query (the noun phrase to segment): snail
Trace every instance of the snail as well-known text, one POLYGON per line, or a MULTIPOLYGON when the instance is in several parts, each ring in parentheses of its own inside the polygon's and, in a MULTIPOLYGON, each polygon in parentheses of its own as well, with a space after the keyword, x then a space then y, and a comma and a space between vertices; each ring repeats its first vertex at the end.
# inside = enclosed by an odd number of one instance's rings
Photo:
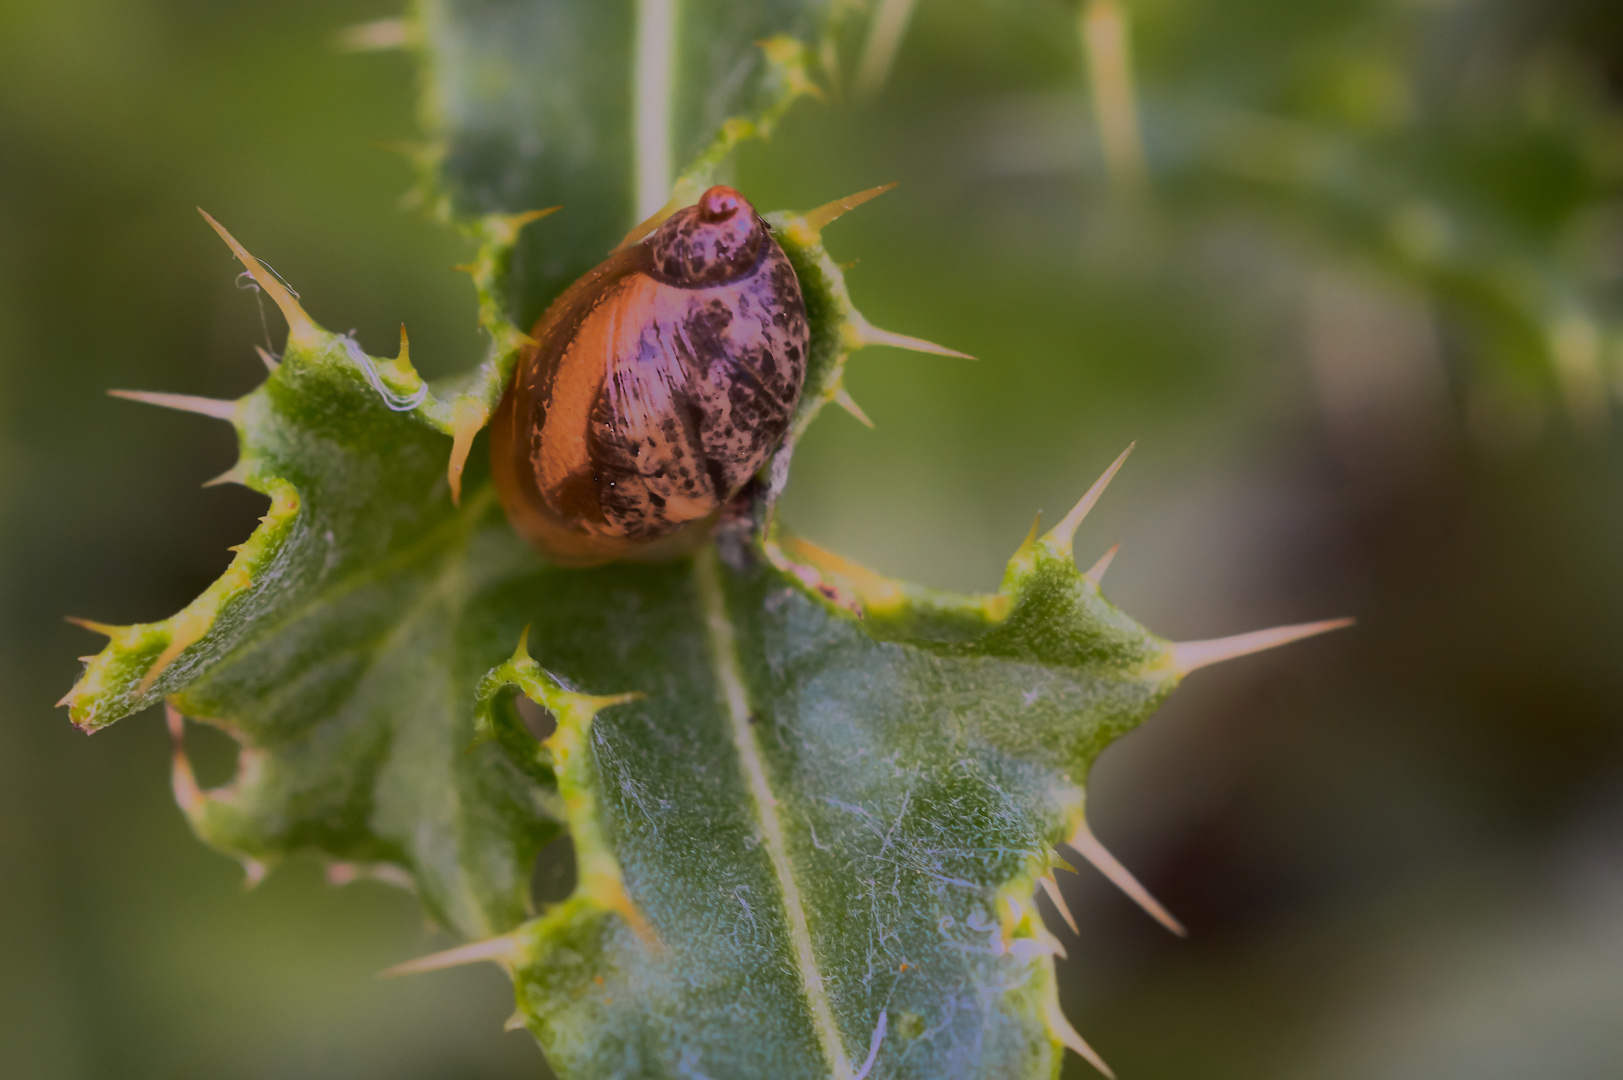
POLYGON ((656 559, 678 554, 692 546, 775 450, 790 426, 805 380, 809 330, 800 286, 790 262, 753 206, 734 189, 717 185, 664 221, 646 240, 621 247, 562 293, 541 316, 491 422, 492 473, 499 499, 516 530, 553 562, 588 567, 620 558, 656 559))

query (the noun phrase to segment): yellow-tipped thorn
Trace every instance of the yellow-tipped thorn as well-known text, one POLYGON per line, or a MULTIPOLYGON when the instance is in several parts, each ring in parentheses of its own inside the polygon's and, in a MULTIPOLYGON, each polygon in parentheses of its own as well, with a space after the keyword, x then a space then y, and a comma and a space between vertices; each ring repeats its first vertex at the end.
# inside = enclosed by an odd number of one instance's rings
POLYGON ((447 469, 447 477, 454 506, 460 504, 462 475, 475 437, 489 419, 488 408, 481 402, 471 398, 466 398, 458 404, 453 416, 452 429, 453 443, 447 469))
POLYGON ((165 702, 165 714, 172 747, 171 786, 175 802, 188 816, 200 809, 206 798, 197 782, 184 745, 184 730, 185 718, 173 705, 165 702))
POLYGON ((1070 554, 1075 534, 1083 520, 1102 496, 1111 481, 1123 465, 1136 445, 1136 440, 1122 452, 1063 519, 1043 538, 1051 547, 1066 555, 1070 554))
POLYGON ((1084 1059, 1109 1080, 1116 1080, 1115 1074, 1103 1060, 1072 1027, 1060 1008, 1056 993, 1051 992, 1045 1008, 1047 1026, 1052 1034, 1064 1045, 1084 1059))
POLYGON ((279 367, 281 362, 264 347, 256 345, 255 348, 257 354, 268 371, 274 373, 279 367))
POLYGON ((851 326, 859 346, 884 345, 914 351, 971 360, 978 359, 972 355, 935 344, 924 339, 896 333, 875 327, 859 314, 853 312, 851 326))
POLYGON ((1120 547, 1120 542, 1110 548, 1096 563, 1085 572, 1084 576, 1091 580, 1095 585, 1099 585, 1114 559, 1120 547))
POLYGON ((506 220, 509 227, 516 232, 531 223, 551 215, 562 209, 562 204, 545 208, 526 211, 507 216, 506 220))
POLYGON ((413 23, 404 18, 385 18, 356 25, 340 30, 337 35, 337 46, 344 51, 355 52, 390 51, 405 48, 416 43, 413 23))
POLYGON ((108 396, 211 417, 231 422, 236 418, 238 402, 191 395, 115 389, 107 391, 108 396))
POLYGON ((814 568, 821 574, 836 577, 854 592, 864 608, 881 611, 900 605, 906 598, 896 582, 855 562, 796 536, 784 535, 780 545, 794 558, 814 568))
POLYGON ((199 212, 227 244, 261 289, 271 297, 283 314, 288 324, 290 339, 313 338, 318 332, 318 328, 284 284, 275 274, 270 272, 233 237, 219 222, 199 207, 199 212))
POLYGON ((453 948, 393 966, 379 973, 380 979, 423 973, 488 961, 506 964, 516 963, 522 957, 519 943, 511 934, 453 948))
POLYGON ((677 192, 663 205, 646 218, 633 227, 621 240, 613 250, 617 251, 642 241, 650 235, 672 214, 685 205, 682 199, 683 193, 677 192))
POLYGON ((400 348, 396 363, 403 366, 409 365, 409 341, 406 328, 403 322, 400 328, 400 348))
POLYGON ((873 422, 851 396, 846 388, 842 385, 836 391, 832 399, 834 403, 840 406, 864 426, 872 430, 875 426, 873 422))
POLYGON ((1187 930, 1148 891, 1097 839, 1083 820, 1067 844, 1094 867, 1153 918, 1177 936, 1187 937, 1187 930))
POLYGON ((120 627, 74 616, 65 616, 65 621, 71 624, 110 638, 116 634, 120 627))
POLYGON ((1352 625, 1356 620, 1352 618, 1341 618, 1279 627, 1217 639, 1177 643, 1173 644, 1173 666, 1180 676, 1209 665, 1281 646, 1296 641, 1352 625))
POLYGON ((1030 554, 1034 548, 1039 532, 1042 519, 1042 514, 1040 510, 1035 516, 1026 536, 1018 548, 1013 558, 1019 559, 1030 554))
POLYGON ((1073 934, 1079 936, 1079 928, 1062 894, 1054 874, 1050 872, 1038 880, 1056 909, 1073 934))
POLYGON ((853 209, 881 195, 898 186, 898 182, 892 182, 864 190, 832 201, 807 212, 803 218, 808 228, 814 233, 820 233, 826 226, 853 209))

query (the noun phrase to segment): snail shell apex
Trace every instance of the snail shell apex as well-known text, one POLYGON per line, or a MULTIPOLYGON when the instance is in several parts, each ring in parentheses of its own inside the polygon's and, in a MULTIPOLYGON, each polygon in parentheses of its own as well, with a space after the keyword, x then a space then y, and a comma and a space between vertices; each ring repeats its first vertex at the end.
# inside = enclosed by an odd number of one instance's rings
POLYGON ((548 558, 566 565, 592 565, 620 558, 658 558, 677 553, 701 538, 707 523, 757 472, 788 431, 805 379, 809 331, 800 287, 789 261, 754 208, 736 190, 717 186, 706 191, 697 204, 677 211, 643 242, 620 249, 564 291, 541 317, 491 423, 492 473, 501 502, 516 529, 548 558))

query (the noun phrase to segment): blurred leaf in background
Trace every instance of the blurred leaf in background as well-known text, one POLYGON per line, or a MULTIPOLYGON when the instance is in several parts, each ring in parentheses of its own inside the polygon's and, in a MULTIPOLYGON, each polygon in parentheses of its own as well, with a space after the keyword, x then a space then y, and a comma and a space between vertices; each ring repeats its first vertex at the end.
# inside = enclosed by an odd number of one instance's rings
MULTIPOLYGON (((888 80, 848 79, 839 102, 797 106, 770 144, 745 147, 738 182, 762 206, 807 206, 893 178, 904 186, 843 226, 835 242, 871 317, 965 347, 980 364, 871 351, 851 367, 849 384, 878 430, 831 418, 808 435, 782 512, 795 530, 889 573, 951 587, 989 588, 1037 509, 1061 510, 1079 481, 1136 436, 1141 448, 1078 542, 1083 562, 1120 539, 1111 593, 1158 632, 1189 639, 1335 609, 1362 617, 1347 640, 1207 675, 1096 769, 1088 805, 1095 830, 1192 929, 1189 943, 1171 940, 1095 879, 1065 879, 1083 930, 1061 970, 1068 1012, 1123 1077, 1593 1077, 1623 1072, 1623 745, 1622 455, 1610 415, 1617 376, 1623 24, 1615 5, 1582 0, 1142 0, 1106 5, 883 0, 900 31, 888 80), (1142 154, 1101 136, 1128 85, 1142 154), (1128 44, 1109 50, 1111 9, 1128 44)), ((498 1034, 512 999, 493 969, 376 984, 372 972, 435 946, 408 897, 366 882, 332 894, 314 867, 291 867, 244 896, 238 868, 195 844, 169 798, 163 723, 152 715, 83 741, 50 706, 94 644, 61 615, 137 622, 177 609, 216 576, 264 506, 240 488, 195 489, 233 459, 224 430, 103 397, 115 385, 235 397, 257 382, 261 316, 193 205, 216 212, 302 290, 315 318, 383 351, 404 320, 425 375, 466 368, 481 351, 457 238, 396 206, 412 171, 377 145, 417 139, 411 68, 402 55, 344 56, 332 46, 341 27, 397 13, 376 3, 14 0, 0 8, 0 686, 0 1057, 16 1075, 48 1077, 538 1076, 543 1068, 527 1036, 498 1034)), ((229 775, 229 749, 197 747, 205 783, 229 775)), ((843 69, 868 69, 861 43, 850 43, 843 69)))

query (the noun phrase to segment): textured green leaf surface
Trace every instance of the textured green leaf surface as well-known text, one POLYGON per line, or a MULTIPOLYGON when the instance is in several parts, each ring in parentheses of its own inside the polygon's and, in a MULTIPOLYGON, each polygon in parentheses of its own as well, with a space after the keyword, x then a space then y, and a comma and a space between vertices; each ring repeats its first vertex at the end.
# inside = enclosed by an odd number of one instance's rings
POLYGON ((463 219, 563 204, 568 210, 550 235, 523 243, 514 256, 513 309, 522 324, 532 323, 553 295, 596 264, 632 225, 654 207, 638 207, 639 186, 668 187, 670 168, 645 181, 660 159, 682 163, 701 185, 739 139, 766 133, 788 105, 809 89, 810 55, 848 6, 834 0, 477 0, 421 0, 416 9, 427 68, 423 119, 434 141, 423 156, 426 192, 444 214, 463 219), (658 37, 662 12, 672 33, 658 37))
MULTIPOLYGON (((218 584, 169 621, 100 629, 113 639, 66 698, 74 722, 91 731, 163 699, 178 737, 186 719, 218 726, 242 746, 235 780, 201 791, 177 740, 175 794, 200 837, 258 872, 300 852, 413 885, 430 913, 470 945, 414 966, 496 959, 514 975, 520 1014, 563 1077, 1052 1077, 1066 1046, 1086 1052, 1056 1007, 1052 937, 1037 918, 1033 892, 1055 863, 1054 847, 1081 828, 1086 775, 1099 751, 1150 713, 1190 667, 1267 642, 1172 647, 1114 608, 1071 559, 1070 537, 1103 481, 1068 519, 1017 551, 998 594, 962 597, 889 581, 775 532, 769 515, 793 442, 769 465, 752 525, 734 525, 701 554, 675 563, 568 570, 546 564, 507 527, 471 440, 501 389, 523 337, 509 316, 514 253, 530 202, 580 201, 522 234, 557 264, 529 282, 541 300, 634 224, 623 176, 626 118, 607 71, 621 71, 626 14, 589 4, 425 3, 449 208, 477 211, 474 273, 492 352, 470 377, 428 388, 408 360, 375 358, 315 324, 247 252, 225 237, 290 321, 287 350, 264 384, 236 403, 144 395, 235 423, 241 460, 227 477, 271 496, 271 509, 218 584), (575 842, 578 887, 565 902, 536 913, 528 889, 536 854, 566 828, 575 842), (551 712, 556 730, 541 740, 519 713, 521 693, 551 712), (552 58, 535 68, 525 42, 552 58)), ((760 129, 799 92, 783 73, 816 42, 759 47, 762 35, 801 33, 828 17, 821 5, 693 3, 677 51, 690 76, 673 130, 690 151, 760 129)), ((867 342, 905 340, 874 330, 853 306, 819 233, 829 213, 771 217, 806 291, 813 355, 796 432, 840 392, 846 355, 867 342)))

